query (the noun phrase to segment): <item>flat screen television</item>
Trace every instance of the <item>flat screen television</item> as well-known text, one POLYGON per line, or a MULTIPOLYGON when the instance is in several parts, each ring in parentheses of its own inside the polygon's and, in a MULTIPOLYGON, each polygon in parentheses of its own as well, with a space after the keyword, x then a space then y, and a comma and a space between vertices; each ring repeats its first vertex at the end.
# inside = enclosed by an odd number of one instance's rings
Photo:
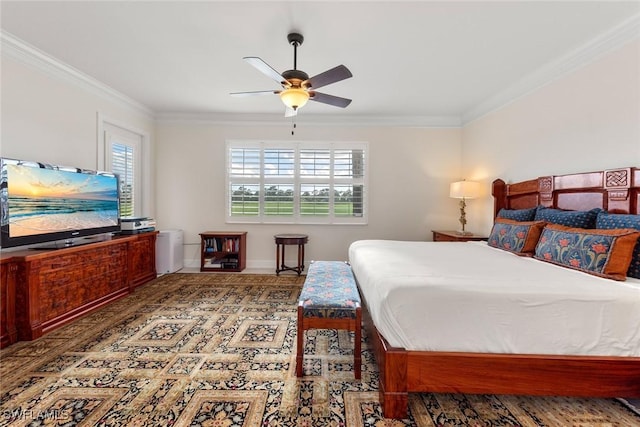
POLYGON ((50 165, 42 163, 2 158, 0 166, 0 207, 1 211, 0 232, 0 247, 4 248, 53 242, 52 247, 62 247, 75 244, 73 239, 84 236, 92 236, 120 231, 120 206, 118 177, 112 173, 50 165))

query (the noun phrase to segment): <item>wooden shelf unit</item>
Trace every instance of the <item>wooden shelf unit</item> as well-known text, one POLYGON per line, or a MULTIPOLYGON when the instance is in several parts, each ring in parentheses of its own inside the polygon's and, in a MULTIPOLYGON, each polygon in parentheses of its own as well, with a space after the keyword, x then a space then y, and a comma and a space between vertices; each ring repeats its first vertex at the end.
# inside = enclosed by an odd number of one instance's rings
POLYGON ((246 240, 247 232, 234 232, 208 231, 200 233, 201 239, 201 262, 200 271, 205 272, 239 272, 245 269, 246 265, 246 240))

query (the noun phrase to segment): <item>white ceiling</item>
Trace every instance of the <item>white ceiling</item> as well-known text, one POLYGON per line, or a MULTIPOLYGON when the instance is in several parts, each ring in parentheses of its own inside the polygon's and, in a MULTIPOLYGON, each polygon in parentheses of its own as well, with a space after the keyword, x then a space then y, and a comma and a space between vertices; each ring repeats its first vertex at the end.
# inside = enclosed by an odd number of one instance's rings
POLYGON ((283 115, 284 109, 277 95, 245 98, 230 97, 229 92, 276 89, 280 86, 241 59, 245 56, 258 56, 280 72, 293 67, 293 50, 285 36, 293 30, 303 33, 305 41, 298 49, 298 68, 312 76, 340 64, 346 65, 355 77, 321 88, 321 92, 354 99, 345 110, 311 101, 299 114, 356 117, 467 117, 500 94, 517 94, 513 89, 536 81, 530 77, 557 64, 618 29, 638 20, 640 5, 639 1, 504 1, 496 2, 474 1, 352 1, 111 1, 1 1, 0 6, 2 30, 115 89, 159 114, 211 114, 242 113, 283 115))

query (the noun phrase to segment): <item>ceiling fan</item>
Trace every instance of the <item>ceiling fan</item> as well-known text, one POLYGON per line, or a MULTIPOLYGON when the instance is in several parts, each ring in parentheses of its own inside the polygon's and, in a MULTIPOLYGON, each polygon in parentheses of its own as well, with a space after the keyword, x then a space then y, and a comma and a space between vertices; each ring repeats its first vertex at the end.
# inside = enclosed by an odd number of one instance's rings
POLYGON ((244 60, 267 76, 275 80, 282 86, 282 90, 275 90, 240 92, 231 93, 232 96, 246 96, 278 94, 286 107, 285 117, 295 116, 299 108, 305 105, 310 100, 342 108, 348 107, 352 100, 315 91, 319 88, 351 77, 352 73, 342 64, 309 78, 308 74, 301 70, 297 70, 297 47, 303 44, 304 37, 298 33, 291 33, 286 37, 294 49, 294 60, 293 69, 279 73, 259 57, 243 57, 244 60))

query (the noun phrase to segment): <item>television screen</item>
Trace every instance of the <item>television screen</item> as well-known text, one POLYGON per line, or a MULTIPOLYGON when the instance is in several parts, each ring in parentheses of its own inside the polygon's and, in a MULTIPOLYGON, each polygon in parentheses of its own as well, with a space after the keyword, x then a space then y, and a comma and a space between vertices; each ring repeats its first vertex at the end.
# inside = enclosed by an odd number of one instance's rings
POLYGON ((120 230, 118 178, 114 174, 46 165, 39 163, 2 159, 2 172, 0 184, 0 195, 2 207, 1 229, 2 247, 7 247, 45 242, 116 231, 120 230))

